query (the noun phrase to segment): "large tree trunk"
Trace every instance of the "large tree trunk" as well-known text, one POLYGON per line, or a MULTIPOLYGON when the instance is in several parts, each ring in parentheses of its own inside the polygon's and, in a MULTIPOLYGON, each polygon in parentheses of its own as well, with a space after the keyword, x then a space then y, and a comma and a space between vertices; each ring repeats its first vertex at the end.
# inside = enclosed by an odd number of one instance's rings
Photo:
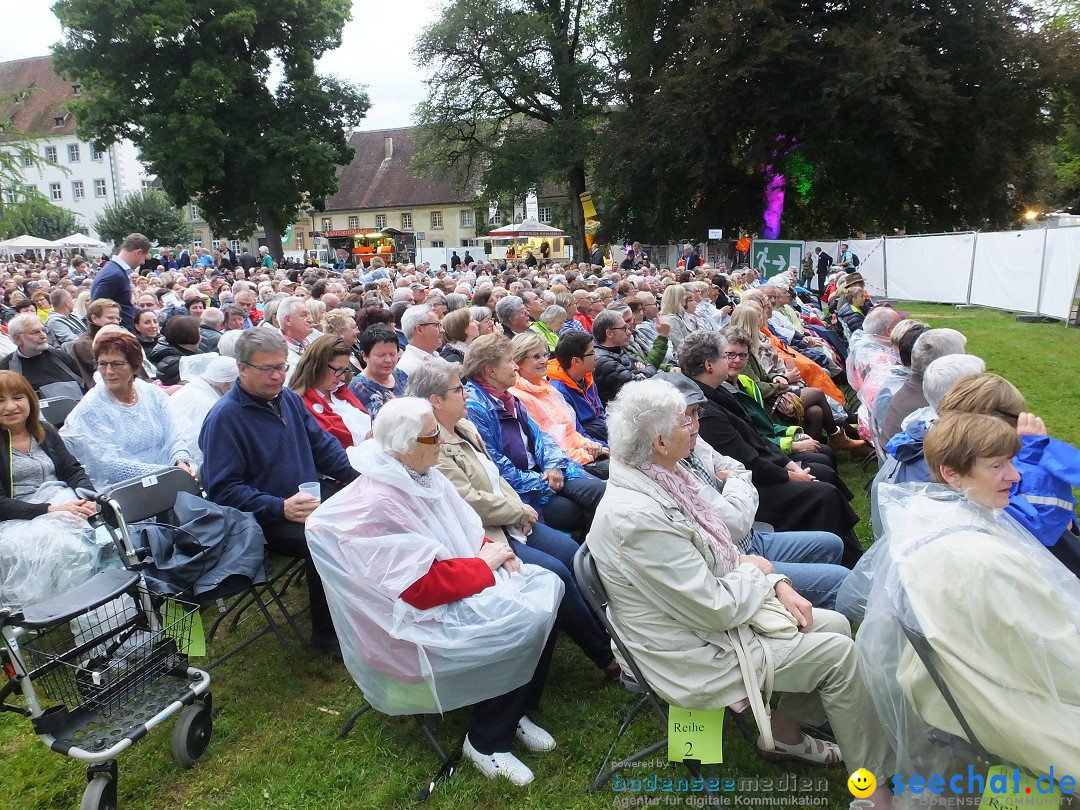
POLYGON ((259 212, 259 219, 263 229, 266 241, 266 246, 274 260, 279 265, 283 263, 284 259, 284 254, 280 230, 272 215, 268 212, 259 212))
POLYGON ((586 180, 584 166, 580 163, 571 167, 568 174, 569 196, 569 202, 572 226, 570 237, 574 253, 574 261, 579 263, 588 260, 589 252, 586 246, 585 231, 585 220, 580 195, 586 191, 586 180))

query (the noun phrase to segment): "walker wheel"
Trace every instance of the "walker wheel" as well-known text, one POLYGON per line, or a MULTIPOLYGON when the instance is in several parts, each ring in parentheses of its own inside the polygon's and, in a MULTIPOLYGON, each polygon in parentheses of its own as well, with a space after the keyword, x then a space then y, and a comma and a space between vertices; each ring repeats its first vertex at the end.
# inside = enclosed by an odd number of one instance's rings
POLYGON ((117 810, 117 788, 115 780, 107 775, 99 774, 89 782, 83 795, 80 810, 117 810))
POLYGON ((177 763, 186 768, 192 767, 205 751, 212 737, 212 720, 211 713, 204 705, 197 703, 184 708, 178 719, 173 733, 171 749, 173 756, 177 763))

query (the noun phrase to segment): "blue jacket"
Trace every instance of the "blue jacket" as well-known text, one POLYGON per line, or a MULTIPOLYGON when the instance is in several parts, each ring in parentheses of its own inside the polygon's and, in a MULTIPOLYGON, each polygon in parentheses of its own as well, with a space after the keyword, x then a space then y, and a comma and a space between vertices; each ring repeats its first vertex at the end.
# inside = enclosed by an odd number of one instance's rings
POLYGON ((606 426, 606 412, 599 398, 598 392, 594 383, 582 391, 580 387, 570 385, 559 379, 548 378, 552 386, 563 398, 574 412, 576 430, 583 435, 590 435, 585 425, 598 419, 603 421, 606 426))
POLYGON ((103 298, 111 299, 119 305, 121 313, 121 325, 133 332, 136 309, 132 302, 132 286, 129 272, 113 259, 103 266, 94 279, 91 289, 91 301, 103 298))
POLYGON ((931 408, 922 408, 905 418, 902 431, 891 438, 886 445, 886 452, 899 462, 899 466, 889 483, 920 482, 931 482, 929 468, 923 454, 923 445, 926 434, 932 424, 933 414, 931 408))
POLYGON ((270 406, 250 396, 237 384, 216 403, 205 419, 199 438, 199 445, 204 455, 202 471, 209 497, 216 503, 252 513, 260 523, 284 518, 284 500, 296 494, 301 483, 318 481, 320 474, 341 482, 350 482, 360 475, 350 464, 340 443, 320 427, 297 394, 285 387, 274 403, 280 408, 280 416, 270 406))
MULTIPOLYGON (((529 505, 542 505, 549 501, 554 494, 540 473, 533 470, 524 471, 515 466, 504 452, 500 420, 513 418, 499 401, 495 399, 473 381, 465 383, 468 417, 477 429, 500 474, 529 505)), ((565 455, 554 439, 541 431, 534 421, 526 415, 528 433, 526 440, 540 470, 557 469, 562 470, 565 478, 571 480, 582 477, 585 473, 582 467, 565 455)))
POLYGON ((1050 437, 1025 435, 1021 437, 1022 445, 1020 452, 1012 460, 1021 477, 1021 481, 1013 485, 1009 505, 1005 510, 1045 546, 1053 546, 1060 540, 1075 516, 1076 501, 1072 493, 1073 486, 1080 485, 1080 451, 1066 443, 1050 437))

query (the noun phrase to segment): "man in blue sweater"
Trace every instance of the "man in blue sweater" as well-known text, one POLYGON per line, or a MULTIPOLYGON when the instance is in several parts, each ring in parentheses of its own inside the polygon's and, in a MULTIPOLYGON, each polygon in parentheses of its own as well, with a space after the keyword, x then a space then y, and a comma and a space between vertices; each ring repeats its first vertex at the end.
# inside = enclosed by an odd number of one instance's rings
POLYGON ((341 655, 320 577, 312 563, 305 536, 305 522, 321 501, 297 490, 302 483, 320 481, 324 500, 358 476, 338 441, 319 426, 298 395, 285 387, 287 344, 279 332, 262 328, 246 330, 235 345, 239 376, 237 384, 217 402, 205 419, 198 441, 204 456, 203 475, 211 501, 251 513, 262 527, 271 552, 306 558, 313 645, 335 657, 341 655))
POLYGON ((103 266, 94 279, 91 289, 91 301, 103 298, 118 302, 121 312, 121 324, 130 331, 134 332, 136 309, 133 302, 131 276, 132 272, 146 262, 150 255, 151 244, 148 238, 140 233, 131 233, 122 243, 119 253, 103 266))

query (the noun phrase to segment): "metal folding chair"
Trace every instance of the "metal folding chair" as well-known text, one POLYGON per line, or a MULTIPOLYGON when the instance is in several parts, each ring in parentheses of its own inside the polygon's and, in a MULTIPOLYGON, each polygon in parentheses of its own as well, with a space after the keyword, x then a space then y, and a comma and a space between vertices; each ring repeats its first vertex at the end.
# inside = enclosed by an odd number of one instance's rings
MULTIPOLYGON (((589 788, 589 793, 594 793, 604 787, 615 773, 664 749, 668 743, 666 730, 668 723, 667 707, 649 684, 607 614, 608 598, 586 541, 581 545, 574 558, 574 569, 575 577, 587 601, 617 648, 623 661, 630 670, 635 683, 627 685, 629 690, 638 692, 640 696, 625 716, 614 739, 608 749, 595 778, 589 788), (639 714, 650 708, 665 729, 664 735, 653 743, 611 764, 612 758, 617 744, 639 714)), ((740 712, 731 709, 728 713, 746 738, 752 739, 750 730, 740 712)), ((693 760, 683 760, 693 777, 702 778, 700 763, 693 760)))
MULTIPOLYGON (((102 521, 116 540, 120 534, 130 540, 130 527, 136 523, 152 520, 175 531, 182 531, 161 522, 161 518, 174 507, 178 495, 183 492, 201 496, 205 495, 196 481, 186 472, 176 467, 162 468, 159 473, 123 481, 106 488, 98 500, 102 505, 102 521)), ((292 614, 287 610, 273 584, 280 575, 264 584, 247 583, 233 592, 216 595, 208 604, 217 604, 219 613, 206 635, 211 642, 218 628, 226 618, 236 613, 231 629, 235 629, 244 610, 252 606, 256 607, 266 621, 266 626, 206 666, 207 671, 214 668, 240 652, 262 637, 272 633, 284 649, 289 650, 290 645, 268 607, 273 604, 299 639, 303 638, 292 614), (224 601, 230 598, 234 599, 230 604, 224 601)), ((149 549, 140 549, 140 554, 149 555, 149 549)))

